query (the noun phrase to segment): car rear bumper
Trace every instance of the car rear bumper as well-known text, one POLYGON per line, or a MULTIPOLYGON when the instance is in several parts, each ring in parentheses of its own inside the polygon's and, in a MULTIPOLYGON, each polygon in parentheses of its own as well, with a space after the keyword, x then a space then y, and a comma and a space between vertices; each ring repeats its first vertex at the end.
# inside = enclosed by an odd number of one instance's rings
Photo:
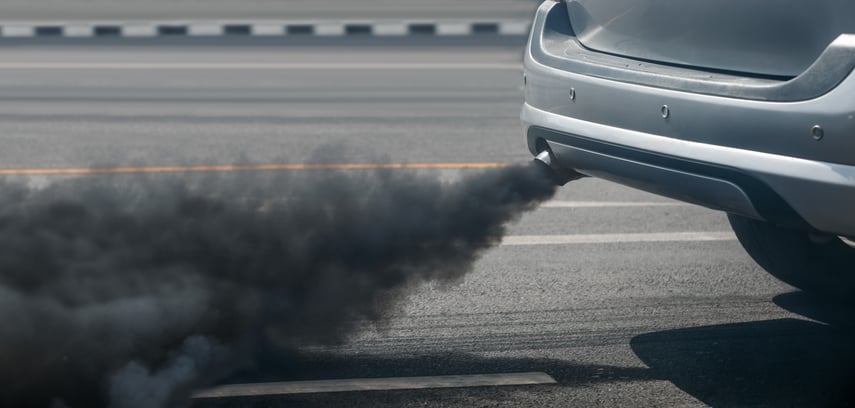
POLYGON ((716 209, 796 227, 808 226, 819 231, 855 237, 855 166, 828 163, 681 140, 593 123, 544 111, 525 104, 522 115, 531 152, 536 153, 546 143, 560 164, 583 174, 599 177, 666 196, 716 209))
POLYGON ((539 8, 525 57, 526 97, 522 117, 532 154, 548 145, 560 164, 584 174, 606 178, 653 192, 714 208, 781 224, 802 226, 840 235, 855 236, 855 101, 855 76, 850 65, 842 78, 820 92, 805 92, 806 82, 798 86, 802 93, 794 100, 774 100, 785 82, 705 73, 684 68, 662 67, 578 48, 568 23, 563 3, 547 2, 539 8), (822 138, 814 139, 813 127, 822 127, 822 138), (602 67, 621 68, 605 75, 602 67), (763 87, 779 91, 758 92, 763 87))

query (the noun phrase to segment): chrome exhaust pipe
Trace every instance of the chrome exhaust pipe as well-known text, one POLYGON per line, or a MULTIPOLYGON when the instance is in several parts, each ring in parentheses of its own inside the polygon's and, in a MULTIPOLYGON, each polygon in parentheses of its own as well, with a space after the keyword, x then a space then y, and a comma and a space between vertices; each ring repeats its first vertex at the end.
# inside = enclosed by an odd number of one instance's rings
POLYGON ((562 186, 571 181, 582 178, 586 176, 571 169, 568 169, 560 166, 550 150, 542 150, 534 159, 535 162, 541 164, 548 172, 550 177, 557 185, 562 186))

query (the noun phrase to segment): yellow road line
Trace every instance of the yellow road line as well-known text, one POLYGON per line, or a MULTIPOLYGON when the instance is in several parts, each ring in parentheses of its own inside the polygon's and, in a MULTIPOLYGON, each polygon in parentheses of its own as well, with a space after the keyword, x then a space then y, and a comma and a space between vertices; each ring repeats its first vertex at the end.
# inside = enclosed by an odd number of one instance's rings
POLYGON ((0 169, 0 175, 85 175, 108 174, 147 173, 216 172, 249 171, 288 171, 311 170, 357 170, 380 169, 482 169, 508 167, 510 163, 488 162, 480 163, 397 163, 375 164, 365 163, 343 164, 277 164, 182 166, 132 167, 104 167, 82 168, 36 168, 14 169, 0 169))

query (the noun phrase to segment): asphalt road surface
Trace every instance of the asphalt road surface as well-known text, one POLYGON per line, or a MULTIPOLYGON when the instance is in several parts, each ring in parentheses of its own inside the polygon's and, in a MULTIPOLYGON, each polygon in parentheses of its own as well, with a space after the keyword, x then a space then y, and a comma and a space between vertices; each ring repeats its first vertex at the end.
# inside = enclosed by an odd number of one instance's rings
POLYGON ((86 0, 4 0, 0 5, 0 20, 9 21, 141 20, 250 19, 276 19, 299 20, 332 19, 464 19, 481 18, 486 19, 529 18, 533 13, 540 0, 325 0, 321 2, 313 0, 86 0))
MULTIPOLYGON (((555 384, 304 394, 197 400, 196 407, 389 406, 798 406, 844 405, 852 394, 854 357, 851 308, 807 296, 772 278, 756 267, 730 234, 724 214, 668 200, 598 180, 586 179, 563 186, 555 200, 511 226, 509 241, 484 255, 473 272, 451 287, 419 287, 384 328, 368 328, 343 347, 311 349, 270 359, 259 372, 242 374, 241 381, 278 381, 543 372, 555 379, 555 384)), ((377 46, 305 47, 187 47, 4 48, 0 69, 0 165, 4 168, 78 168, 96 165, 175 165, 300 162, 308 157, 349 164, 383 157, 394 163, 452 163, 529 161, 518 120, 522 87, 520 47, 381 47, 377 46)), ((33 182, 44 182, 54 176, 32 176, 33 182)))

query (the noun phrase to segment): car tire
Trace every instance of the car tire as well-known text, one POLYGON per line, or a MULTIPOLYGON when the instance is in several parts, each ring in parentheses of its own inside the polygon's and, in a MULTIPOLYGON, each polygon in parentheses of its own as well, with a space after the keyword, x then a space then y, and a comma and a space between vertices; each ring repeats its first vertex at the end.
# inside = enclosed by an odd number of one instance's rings
POLYGON ((765 222, 736 215, 728 214, 729 221, 740 243, 752 258, 769 273, 784 282, 810 293, 833 297, 838 300, 852 301, 855 290, 855 249, 838 237, 832 236, 825 239, 814 239, 808 232, 778 226, 765 222))

